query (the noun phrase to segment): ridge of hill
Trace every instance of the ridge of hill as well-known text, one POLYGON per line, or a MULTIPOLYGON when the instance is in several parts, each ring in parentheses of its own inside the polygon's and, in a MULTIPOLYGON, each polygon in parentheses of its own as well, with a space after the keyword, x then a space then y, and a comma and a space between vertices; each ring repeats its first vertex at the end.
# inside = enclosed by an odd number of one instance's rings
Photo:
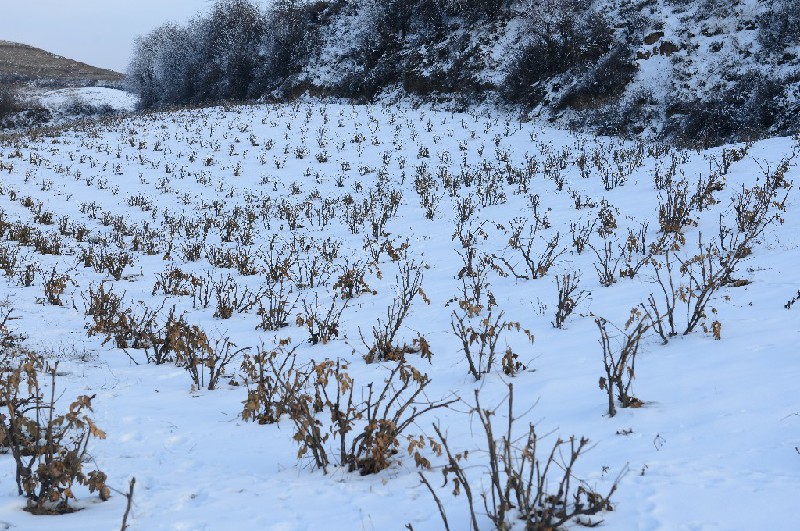
POLYGON ((122 81, 123 75, 114 71, 93 66, 72 59, 66 58, 33 46, 9 41, 0 40, 0 83, 33 83, 39 85, 51 87, 67 87, 84 86, 88 84, 97 85, 117 85, 122 81))

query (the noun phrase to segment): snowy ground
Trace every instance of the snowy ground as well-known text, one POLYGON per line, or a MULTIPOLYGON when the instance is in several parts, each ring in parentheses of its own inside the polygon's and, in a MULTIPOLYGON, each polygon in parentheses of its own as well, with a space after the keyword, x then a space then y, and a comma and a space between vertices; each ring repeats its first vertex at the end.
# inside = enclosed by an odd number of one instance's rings
MULTIPOLYGON (((78 394, 94 394, 94 419, 108 436, 91 444, 92 464, 108 473, 108 485, 122 492, 136 476, 132 529, 402 529, 409 522, 415 530, 442 529, 439 512, 402 443, 391 468, 366 477, 334 466, 324 475, 307 456, 299 459, 292 420, 263 425, 241 419, 248 388, 235 359, 217 391, 195 390, 184 367, 147 364, 143 350, 119 349, 86 332, 93 319, 85 314, 89 289, 104 281, 136 312, 174 306, 212 339, 228 337, 239 347, 272 348, 282 339, 296 346, 301 361, 346 360, 360 398, 371 381, 380 386, 392 363, 365 364, 371 329, 393 301, 399 264, 378 248, 389 239, 396 248, 408 242, 407 259, 426 264, 422 287, 429 304, 418 294, 396 340, 409 344, 421 334, 430 343, 431 361, 409 352, 406 361, 429 376, 428 400, 460 397, 464 402, 433 411, 408 428, 406 434, 433 436, 432 423, 439 422, 454 452, 471 451, 466 466, 476 495, 488 488, 486 442, 476 417, 469 414, 475 388, 484 407, 497 407, 498 433, 502 432, 508 381, 513 383, 517 436, 534 422, 546 445, 571 435, 589 437, 592 447, 577 463, 573 474, 603 494, 626 469, 612 500, 614 511, 595 516, 608 529, 797 529, 794 503, 800 488, 800 401, 797 396, 800 304, 784 308, 800 288, 800 205, 792 190, 781 222, 770 226, 732 276, 746 285, 721 287, 708 304, 708 334, 701 329, 663 343, 652 330, 642 341, 632 391, 645 405, 608 416, 606 394, 597 385, 604 372, 596 315, 622 327, 633 308, 660 291, 651 265, 604 288, 595 269, 605 243, 617 257, 631 230, 651 244, 659 238, 658 206, 666 196, 653 182, 674 168, 675 182, 685 177, 690 193, 714 171, 726 185, 714 194, 717 204, 691 211, 679 257, 693 257, 700 232, 707 243, 719 238, 720 214, 726 225, 736 226, 730 199, 744 187, 759 186, 798 145, 793 139, 775 138, 749 146, 744 157, 722 170, 731 151, 685 152, 570 134, 496 113, 458 114, 408 108, 307 104, 218 108, 123 119, 115 124, 63 132, 59 137, 5 139, 0 147, 0 207, 3 219, 62 236, 61 255, 42 255, 3 236, 2 249, 19 249, 17 266, 0 279, 0 291, 14 309, 13 329, 28 336, 26 344, 59 363, 62 408, 78 394), (496 365, 476 382, 451 324, 466 252, 457 237, 457 203, 467 200, 477 207, 461 229, 475 234, 477 256, 492 259, 485 278, 505 318, 532 332, 534 343, 513 329, 500 335, 498 357, 511 347, 527 369, 510 378, 496 365), (230 274, 239 291, 264 288, 271 237, 285 257, 287 244, 308 245, 288 269, 289 299, 299 298, 284 329, 260 331, 256 308, 217 319, 214 297, 206 309, 187 296, 165 295, 154 287, 158 275, 172 268, 219 280, 230 274), (351 299, 341 318, 338 339, 314 345, 294 317, 304 311, 303 301, 330 306, 339 275, 360 262, 372 292, 351 299), (556 263, 538 279, 515 279, 507 265, 522 272, 522 255, 509 246, 511 225, 531 226, 536 213, 549 221, 533 239, 536 254, 558 234, 556 263), (557 306, 556 275, 579 271, 586 296, 560 330, 552 326, 557 306), (128 252, 132 260, 118 281, 79 260, 88 248, 128 252), (71 277, 60 306, 47 304, 42 284, 54 269, 71 277), (212 266, 226 250, 253 258, 255 272, 212 266), (392 190, 403 194, 398 207, 372 235, 392 190), (319 257, 321 281, 311 289, 303 267, 319 257), (617 224, 599 234, 601 199, 617 224), (27 263, 39 270, 31 287, 21 287, 27 263), (579 252, 574 240, 584 226, 589 243, 579 252), (319 251, 339 245, 338 255, 326 263, 319 251), (151 242, 150 254, 135 249, 134 240, 151 242), (81 242, 73 236, 80 225, 90 232, 81 242), (721 341, 714 339, 710 326, 721 322, 721 341), (604 187, 602 175, 625 182, 604 187)), ((17 495, 12 457, 0 454, 0 529, 107 529, 119 527, 126 501, 118 492, 105 504, 76 487, 80 512, 56 517, 35 517, 23 511, 25 500, 17 495)), ((424 449, 433 469, 424 472, 441 497, 452 530, 470 528, 465 496, 451 496, 452 482, 441 489, 444 458, 424 449)), ((686 328, 685 309, 677 309, 677 329, 686 328)), ((786 178, 797 181, 799 171, 792 164, 786 178)), ((480 529, 492 527, 481 513, 480 529)))
POLYGON ((68 88, 53 90, 45 90, 31 94, 43 106, 52 112, 59 113, 63 108, 76 103, 97 107, 107 106, 116 111, 132 111, 136 108, 137 97, 130 93, 117 89, 102 87, 83 87, 79 88, 68 88))

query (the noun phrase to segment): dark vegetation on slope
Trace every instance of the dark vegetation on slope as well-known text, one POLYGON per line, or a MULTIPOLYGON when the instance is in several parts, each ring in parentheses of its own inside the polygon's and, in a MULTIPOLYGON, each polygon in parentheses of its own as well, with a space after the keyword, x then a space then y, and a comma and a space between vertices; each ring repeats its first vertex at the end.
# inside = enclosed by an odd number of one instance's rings
MULTIPOLYGON (((29 87, 55 89, 94 86, 118 88, 122 86, 124 76, 117 72, 92 66, 45 51, 28 45, 0 40, 0 131, 42 126, 52 122, 56 116, 49 110, 25 95, 29 87)), ((105 106, 95 106, 76 100, 62 110, 62 115, 75 119, 111 115, 115 110, 105 106)))
POLYGON ((21 97, 19 88, 15 85, 11 84, 4 84, 0 83, 0 131, 34 126, 46 123, 52 118, 51 113, 46 109, 38 105, 33 105, 27 102, 21 97))
POLYGON ((448 101, 459 107, 486 100, 513 105, 565 125, 621 135, 652 133, 683 143, 707 145, 772 135, 796 133, 800 122, 797 106, 800 83, 800 5, 792 0, 765 0, 757 13, 750 13, 744 0, 356 0, 278 1, 264 9, 249 0, 218 0, 209 12, 184 25, 167 24, 138 39, 126 81, 141 97, 142 108, 249 100, 288 101, 302 94, 343 98, 358 102, 372 101, 380 95, 397 94, 435 101, 448 101), (644 64, 655 57, 667 72, 667 88, 662 80, 649 80, 644 64), (681 30, 664 38, 665 20, 678 20, 681 30))

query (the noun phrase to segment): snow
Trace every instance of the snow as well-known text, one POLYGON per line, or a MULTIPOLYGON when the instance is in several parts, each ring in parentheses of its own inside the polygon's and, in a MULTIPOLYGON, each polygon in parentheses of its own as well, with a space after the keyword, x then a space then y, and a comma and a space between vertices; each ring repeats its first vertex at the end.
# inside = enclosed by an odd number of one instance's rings
MULTIPOLYGON (((594 314, 622 326, 632 308, 658 289, 651 268, 607 287, 600 286, 590 248, 579 254, 571 245, 570 228, 594 221, 602 198, 619 210, 615 242, 648 221, 647 242, 657 239, 659 198, 652 179, 657 167, 663 173, 674 155, 691 188, 721 162, 722 148, 702 152, 674 150, 658 159, 645 156, 623 185, 606 191, 596 168, 583 179, 575 162, 582 149, 606 160, 601 166, 613 169, 611 151, 638 146, 613 139, 577 135, 493 111, 458 114, 425 107, 324 105, 309 99, 301 104, 202 109, 123 118, 111 123, 63 131, 62 136, 2 141, 0 176, 0 210, 7 219, 33 224, 33 213, 19 201, 28 195, 45 210, 88 227, 93 236, 116 234, 113 224, 103 225, 104 212, 140 229, 146 223, 164 238, 154 256, 132 251, 134 261, 118 282, 79 263, 80 251, 90 244, 67 238, 62 256, 42 255, 23 247, 21 259, 38 263, 42 272, 32 287, 21 287, 15 278, 0 278, 0 299, 8 297, 15 310, 14 329, 28 336, 26 344, 59 363, 62 408, 78 394, 94 394, 94 420, 109 437, 91 444, 92 464, 106 472, 116 493, 105 503, 77 488, 79 512, 56 517, 35 517, 23 511, 25 500, 17 495, 12 458, 0 454, 0 529, 108 529, 120 526, 129 478, 137 477, 131 529, 398 529, 410 522, 415 530, 442 529, 438 510, 403 445, 393 467, 368 477, 333 467, 326 476, 306 458, 298 460, 292 421, 263 426, 240 418, 247 391, 235 361, 217 391, 196 390, 183 367, 147 364, 141 351, 119 349, 86 332, 85 302, 88 288, 104 280, 134 308, 161 306, 166 296, 152 294, 156 276, 171 265, 196 274, 232 275, 241 285, 256 289, 265 279, 184 260, 182 234, 175 234, 169 254, 165 217, 184 217, 200 227, 205 217, 222 220, 235 209, 272 204, 270 214, 254 223, 253 249, 265 251, 269 237, 331 239, 342 244, 336 265, 369 258, 370 221, 355 234, 342 222, 343 202, 335 206, 336 217, 324 228, 302 216, 295 231, 275 217, 279 203, 320 205, 323 198, 366 198, 382 179, 404 195, 397 214, 384 227, 396 246, 408 239, 410 257, 427 264, 422 285, 431 305, 416 297, 399 336, 404 343, 424 334, 434 354, 430 362, 410 353, 407 361, 432 378, 426 394, 432 401, 457 395, 465 401, 423 417, 408 433, 432 435, 431 423, 439 422, 454 451, 470 450, 469 469, 475 491, 487 486, 485 439, 468 411, 476 388, 485 407, 501 405, 512 381, 520 435, 532 421, 549 442, 572 435, 589 437, 593 448, 579 460, 574 474, 602 493, 627 469, 612 500, 615 510, 595 517, 608 529, 796 529, 794 503, 800 488, 800 402, 797 396, 800 307, 783 308, 800 287, 800 206, 792 190, 782 222, 770 227, 734 276, 751 283, 722 289, 710 303, 722 325, 720 342, 701 330, 663 344, 653 333, 645 337, 632 390, 646 405, 607 417, 605 393, 597 387, 604 366, 594 314), (543 233, 549 238, 559 231, 566 252, 543 278, 522 281, 490 271, 488 279, 500 309, 536 336, 532 346, 522 334, 506 332, 499 345, 511 347, 529 369, 511 379, 496 368, 476 383, 449 323, 462 269, 454 203, 437 176, 440 166, 455 174, 487 164, 504 169, 506 156, 512 168, 523 167, 527 156, 539 162, 530 186, 552 226, 543 233), (551 325, 556 307, 555 274, 581 272, 581 288, 591 292, 559 331, 551 325), (72 277, 61 307, 43 303, 42 277, 54 267, 72 277), (427 219, 413 181, 426 168, 434 177, 438 202, 433 219, 427 219), (567 150, 563 190, 542 172, 547 160, 567 150), (598 206, 576 210, 570 191, 591 198, 598 206), (152 209, 130 205, 136 195, 149 199, 152 209), (297 159, 296 149, 305 146, 309 153, 297 159), (315 160, 324 149, 330 161, 315 160)), ((366 281, 377 294, 362 294, 344 311, 340 336, 327 344, 309 345, 307 331, 294 323, 274 333, 255 329, 261 319, 252 311, 215 319, 214 308, 194 308, 190 297, 166 297, 212 338, 229 337, 240 347, 258 348, 290 337, 302 360, 345 359, 358 389, 383 380, 392 364, 365 364, 362 339, 391 304, 398 266, 385 256, 366 281)), ((684 228, 689 253, 701 231, 707 241, 718 233, 719 216, 731 221, 730 198, 744 186, 755 186, 799 145, 793 138, 774 138, 750 145, 746 157, 731 166, 717 204, 695 214, 699 225, 684 228)), ((469 225, 486 230, 478 251, 517 262, 504 231, 516 217, 532 219, 531 197, 504 182, 505 202, 478 209, 469 225)), ((465 496, 452 497, 449 485, 438 490, 453 530, 470 528, 465 496)), ((298 290, 299 296, 329 304, 336 273, 326 287, 298 290)), ((434 469, 425 473, 434 487, 441 487, 444 459, 427 452, 434 469)), ((124 106, 133 103, 118 94, 99 90, 79 94, 124 106)), ((215 226, 202 245, 235 249, 215 226)), ((457 192, 478 202, 476 185, 457 192)), ((58 225, 37 225, 40 230, 56 233, 58 225)), ((480 515, 481 528, 491 528, 489 519, 480 515)), ((794 164, 786 177, 798 181, 794 164)))
POLYGON ((122 90, 103 87, 82 87, 78 88, 68 88, 35 92, 30 95, 51 112, 57 113, 66 106, 76 103, 84 104, 96 107, 102 107, 107 106, 116 111, 124 111, 129 112, 135 110, 138 99, 135 95, 122 90))

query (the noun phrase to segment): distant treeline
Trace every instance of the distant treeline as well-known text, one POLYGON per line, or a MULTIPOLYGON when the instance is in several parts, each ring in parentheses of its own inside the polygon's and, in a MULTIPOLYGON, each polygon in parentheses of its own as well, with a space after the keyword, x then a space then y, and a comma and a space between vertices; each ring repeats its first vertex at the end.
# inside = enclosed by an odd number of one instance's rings
MULTIPOLYGON (((637 134, 648 130, 689 142, 711 143, 795 131, 800 120, 796 105, 800 79, 797 53, 800 46, 800 1, 766 0, 767 8, 750 22, 757 46, 724 56, 735 61, 712 75, 694 81, 706 69, 696 66, 694 28, 686 29, 683 42, 659 41, 664 23, 656 11, 643 9, 651 3, 615 0, 279 0, 264 8, 249 0, 218 0, 209 11, 184 25, 166 24, 139 38, 127 74, 127 85, 140 96, 142 108, 250 100, 287 101, 303 93, 367 102, 387 92, 447 100, 462 106, 485 100, 517 105, 570 125, 587 126, 608 134, 637 134), (638 64, 652 54, 661 54, 672 63, 672 87, 663 87, 644 79, 638 64)), ((672 9, 686 13, 687 20, 737 19, 735 8, 745 0, 666 0, 672 9)))
MULTIPOLYGON (((529 19, 531 33, 505 76, 503 94, 508 100, 535 103, 543 97, 538 82, 576 67, 597 64, 603 56, 616 57, 631 70, 632 53, 621 53, 608 21, 592 8, 591 0, 549 1, 547 18, 511 9, 520 6, 507 0, 381 0, 277 1, 265 10, 249 0, 218 0, 209 13, 182 26, 167 24, 139 39, 128 72, 129 82, 141 96, 143 107, 249 99, 270 95, 282 99, 306 90, 341 97, 368 100, 386 88, 400 87, 412 94, 475 94, 498 88, 495 82, 478 79, 484 69, 481 45, 477 41, 514 17, 529 19), (315 80, 312 66, 320 66, 333 75, 329 79, 315 80), (335 64, 324 64, 326 53, 335 64)), ((613 81, 604 82, 603 93, 614 93, 613 81)))

